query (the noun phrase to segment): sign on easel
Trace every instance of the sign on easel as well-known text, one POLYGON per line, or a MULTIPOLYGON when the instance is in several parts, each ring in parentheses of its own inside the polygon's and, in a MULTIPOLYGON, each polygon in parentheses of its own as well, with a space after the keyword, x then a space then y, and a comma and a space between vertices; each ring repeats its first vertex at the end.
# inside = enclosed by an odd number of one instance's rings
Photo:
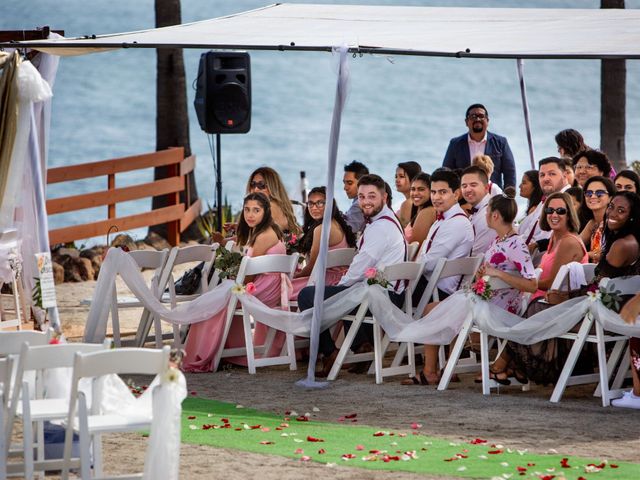
POLYGON ((41 253, 36 253, 35 255, 37 263, 37 269, 39 274, 42 305, 43 309, 56 307, 56 296, 52 262, 50 252, 43 252, 41 253))

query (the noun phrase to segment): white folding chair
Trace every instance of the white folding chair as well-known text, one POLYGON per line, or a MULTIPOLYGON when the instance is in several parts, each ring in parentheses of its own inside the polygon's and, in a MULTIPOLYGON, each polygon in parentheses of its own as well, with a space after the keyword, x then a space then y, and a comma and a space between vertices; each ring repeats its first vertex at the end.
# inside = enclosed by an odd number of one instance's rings
MULTIPOLYGON (((621 359, 628 358, 628 350, 626 356, 623 356, 629 337, 613 333, 605 333, 602 327, 593 317, 589 311, 584 318, 577 333, 569 332, 557 338, 572 340, 573 344, 554 389, 550 401, 556 403, 560 401, 566 387, 570 385, 599 382, 593 396, 600 396, 604 407, 609 406, 612 398, 619 393, 625 374, 629 370, 621 364, 611 389, 609 388, 611 377, 616 366, 620 363, 621 359), (585 343, 595 343, 598 357, 598 373, 575 376, 572 373, 580 353, 584 347, 585 343), (614 342, 614 346, 608 358, 606 356, 606 343, 614 342), (589 333, 595 323, 595 334, 589 333)), ((599 285, 605 287, 612 284, 616 290, 620 290, 622 295, 632 295, 640 291, 640 275, 631 277, 610 279, 603 279, 599 285)))
MULTIPOLYGON (((251 316, 243 308, 237 309, 238 299, 234 294, 228 305, 223 337, 214 361, 214 372, 218 368, 221 358, 233 357, 243 355, 247 357, 248 370, 250 374, 256 374, 256 367, 285 364, 289 364, 292 371, 297 368, 295 351, 294 336, 287 332, 285 345, 286 353, 273 357, 255 358, 256 352, 266 356, 271 347, 276 331, 271 327, 263 345, 255 346, 253 342, 251 323, 251 316), (234 316, 242 314, 245 342, 245 347, 229 348, 224 348, 226 341, 234 316)), ((258 275, 268 273, 277 273, 284 274, 291 278, 298 262, 298 253, 290 255, 265 255, 253 258, 245 256, 242 260, 236 280, 237 283, 242 284, 246 276, 258 275)), ((255 321, 260 322, 259 317, 255 321)))
MULTIPOLYGON (((140 270, 147 269, 152 269, 154 272, 149 287, 156 298, 160 298, 159 283, 161 274, 168 258, 169 252, 168 248, 161 251, 151 250, 137 250, 128 252, 128 254, 136 263, 140 270)), ((144 306, 136 296, 118 296, 116 287, 114 288, 111 303, 111 318, 114 343, 117 348, 122 345, 120 329, 119 311, 122 309, 139 308, 144 306)), ((140 325, 145 324, 151 316, 148 310, 144 308, 139 323, 138 332, 140 332, 140 325)), ((90 303, 90 300, 86 300, 81 303, 90 303)), ((135 343, 139 342, 137 333, 135 343)), ((156 331, 156 337, 162 333, 156 331)))
MULTIPOLYGON (((373 364, 370 368, 369 373, 375 373, 377 385, 382 383, 385 376, 405 374, 415 375, 415 358, 414 345, 410 343, 401 346, 396 353, 391 365, 386 368, 382 366, 383 357, 390 343, 389 338, 385 335, 383 339, 381 326, 374 316, 367 314, 369 307, 369 302, 366 298, 359 307, 355 315, 346 315, 341 319, 352 323, 343 341, 335 361, 328 376, 328 380, 335 380, 344 363, 353 363, 373 360, 373 364), (366 323, 373 325, 374 343, 374 352, 356 353, 351 353, 351 348, 354 338, 361 326, 366 323), (408 360, 406 365, 400 365, 406 353, 408 360)), ((398 281, 407 281, 408 285, 405 290, 404 309, 407 314, 411 316, 413 311, 411 295, 422 273, 424 265, 418 262, 401 262, 396 264, 385 267, 382 273, 385 279, 391 283, 398 281)))
MULTIPOLYGON (((74 429, 78 432, 80 447, 80 471, 82 479, 97 478, 124 478, 120 476, 114 477, 103 477, 101 441, 102 434, 144 430, 150 427, 154 415, 151 411, 130 416, 125 413, 105 413, 100 410, 101 397, 104 393, 99 386, 99 378, 107 375, 116 374, 162 375, 168 370, 170 347, 166 346, 161 349, 126 348, 83 354, 77 353, 75 357, 66 429, 62 480, 68 480, 74 429), (91 406, 89 407, 84 393, 79 390, 79 381, 84 378, 93 379, 91 406), (91 473, 91 459, 93 459, 93 477, 91 473), (77 428, 74 420, 77 415, 77 428)), ((142 478, 140 476, 126 476, 126 478, 142 478)), ((163 387, 159 385, 156 389, 163 387)))
POLYGON ((4 434, 7 421, 9 417, 9 401, 12 370, 12 366, 13 362, 11 357, 0 358, 0 432, 3 432, 0 436, 0 480, 6 480, 7 457, 8 447, 10 443, 10 439, 4 434))
MULTIPOLYGON (((12 473, 16 471, 23 471, 25 478, 32 479, 35 471, 43 475, 45 470, 59 470, 62 466, 62 459, 45 460, 44 429, 44 422, 55 420, 65 419, 68 412, 69 391, 71 380, 71 370, 76 352, 88 353, 110 348, 111 341, 107 340, 102 344, 71 343, 50 345, 30 346, 26 341, 22 346, 14 382, 15 385, 8 422, 23 421, 23 465, 12 464, 8 466, 12 473), (58 371, 55 386, 47 382, 47 374, 51 375, 53 369, 68 368, 66 373, 58 371), (35 384, 31 384, 24 376, 31 371, 35 378, 35 384), (34 447, 36 459, 34 463, 34 447)), ((9 426, 9 439, 13 429, 9 426)))
MULTIPOLYGON (((0 330, 8 328, 14 328, 21 329, 22 321, 22 314, 27 312, 23 304, 24 300, 24 294, 21 279, 17 278, 15 269, 11 268, 11 298, 13 302, 12 311, 5 311, 2 298, 5 294, 0 294, 0 330)), ((8 252, 13 249, 18 249, 19 245, 18 237, 16 229, 8 229, 0 232, 0 250, 8 252)), ((0 289, 4 283, 0 281, 0 289)))
MULTIPOLYGON (((158 281, 158 290, 161 302, 170 304, 172 309, 179 303, 193 300, 216 284, 208 280, 210 271, 214 266, 218 244, 208 245, 194 245, 183 247, 175 247, 171 249, 158 281), (175 291, 175 279, 174 272, 176 267, 191 263, 200 263, 204 263, 201 273, 199 289, 197 293, 188 295, 177 295, 175 291)), ((141 347, 145 342, 140 340, 148 337, 152 321, 154 325, 156 348, 161 348, 163 339, 171 337, 162 334, 162 324, 159 318, 151 318, 148 314, 140 324, 135 345, 141 347)), ((186 333, 186 326, 183 334, 178 325, 172 325, 172 334, 174 342, 174 348, 181 348, 182 338, 186 333)))

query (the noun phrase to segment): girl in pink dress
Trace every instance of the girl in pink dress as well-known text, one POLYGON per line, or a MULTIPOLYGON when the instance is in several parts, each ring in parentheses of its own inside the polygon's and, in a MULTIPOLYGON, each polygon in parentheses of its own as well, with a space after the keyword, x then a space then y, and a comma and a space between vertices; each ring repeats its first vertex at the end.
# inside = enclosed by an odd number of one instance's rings
MULTIPOLYGON (((300 290, 306 286, 318 256, 322 229, 322 223, 326 202, 326 187, 314 187, 309 194, 305 213, 302 239, 300 243, 300 253, 306 255, 307 261, 304 268, 295 273, 290 300, 296 300, 300 290)), ((332 213, 331 229, 329 240, 329 250, 345 248, 354 248, 356 243, 355 235, 344 219, 334 199, 332 213)), ((347 270, 347 267, 334 267, 326 270, 325 285, 336 285, 347 270)))
MULTIPOLYGON (((269 199, 263 193, 251 193, 245 197, 242 216, 238 225, 238 246, 247 247, 247 255, 254 257, 273 254, 285 254, 286 250, 282 240, 282 232, 272 219, 269 199)), ((221 346, 227 312, 226 308, 207 321, 192 324, 185 346, 185 355, 182 366, 184 371, 193 372, 208 372, 213 370, 215 356, 221 346)), ((280 273, 268 273, 255 276, 254 278, 246 277, 245 283, 253 282, 256 288, 254 295, 269 307, 278 307, 281 303, 283 288, 283 280, 280 273)), ((226 343, 227 347, 244 346, 243 323, 234 319, 229 332, 226 343)), ((258 345, 262 344, 266 335, 267 327, 257 322, 254 334, 254 343, 258 345)), ((226 360, 246 365, 246 357, 240 357, 226 360)))

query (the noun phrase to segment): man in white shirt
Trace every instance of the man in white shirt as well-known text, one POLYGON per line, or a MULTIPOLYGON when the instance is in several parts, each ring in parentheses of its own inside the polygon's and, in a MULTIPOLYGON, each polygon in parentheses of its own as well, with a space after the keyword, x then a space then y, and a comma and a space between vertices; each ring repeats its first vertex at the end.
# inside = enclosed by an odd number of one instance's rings
POLYGON ((474 231, 475 236, 471 256, 484 256, 484 253, 488 250, 496 236, 495 230, 488 228, 486 216, 488 204, 491 197, 489 190, 489 181, 486 172, 477 166, 469 166, 463 172, 461 178, 461 193, 466 202, 471 205, 470 218, 474 231))
POLYGON ((365 226, 365 220, 362 211, 358 202, 358 180, 363 176, 369 174, 368 168, 360 162, 355 160, 344 166, 343 185, 344 190, 348 198, 353 201, 351 205, 344 215, 347 223, 355 234, 362 232, 365 226))
MULTIPOLYGON (((417 259, 425 264, 424 277, 418 284, 414 293, 414 305, 417 305, 427 283, 427 279, 434 269, 440 258, 454 259, 468 257, 472 250, 474 239, 473 226, 464 211, 458 204, 460 196, 460 178, 452 171, 443 169, 435 171, 431 178, 431 200, 436 212, 436 220, 431 227, 418 255, 417 259)), ((449 277, 439 281, 437 286, 441 300, 458 289, 459 277, 449 277)))
POLYGON ((539 169, 538 173, 540 185, 544 195, 542 200, 531 214, 526 217, 519 227, 519 234, 525 241, 528 246, 530 252, 546 250, 547 241, 551 234, 551 231, 544 231, 540 228, 539 223, 540 216, 544 207, 544 199, 552 193, 563 192, 570 187, 567 178, 564 159, 556 157, 548 157, 539 161, 539 169))
MULTIPOLYGON (((387 205, 387 197, 384 180, 377 175, 365 175, 358 180, 358 202, 366 220, 366 226, 358 244, 358 251, 346 273, 337 285, 325 287, 325 299, 337 294, 350 286, 365 280, 365 272, 370 268, 380 269, 386 266, 405 261, 407 253, 407 246, 400 223, 393 212, 387 205)), ((323 356, 323 369, 316 374, 319 376, 327 376, 337 355, 337 349, 329 331, 325 330, 320 334, 319 351, 323 356)), ((371 325, 363 325, 354 338, 352 348, 355 352, 373 341, 371 325)), ((298 297, 298 304, 301 311, 314 307, 315 287, 310 286, 301 290, 298 297)), ((403 282, 396 282, 388 287, 390 298, 394 304, 401 306, 404 298, 403 292, 404 286, 403 282)))

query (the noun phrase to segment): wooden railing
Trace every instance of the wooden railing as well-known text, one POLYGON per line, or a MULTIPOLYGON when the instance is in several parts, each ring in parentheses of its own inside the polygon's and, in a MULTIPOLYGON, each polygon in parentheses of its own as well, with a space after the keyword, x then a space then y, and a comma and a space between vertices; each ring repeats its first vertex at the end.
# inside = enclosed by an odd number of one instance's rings
POLYGON ((131 229, 166 223, 169 243, 176 246, 180 240, 180 234, 200 215, 201 203, 200 199, 188 206, 179 201, 180 194, 185 188, 186 175, 195 169, 195 155, 184 159, 184 149, 180 147, 151 153, 96 162, 47 169, 47 184, 66 182, 101 176, 107 176, 107 190, 84 194, 47 199, 47 213, 51 215, 107 205, 107 219, 49 230, 50 245, 99 236, 105 236, 111 227, 116 226, 120 232, 131 229), (116 174, 130 171, 163 166, 168 167, 170 177, 151 182, 119 188, 116 187, 116 174), (115 214, 117 203, 163 195, 168 195, 168 206, 143 213, 119 217, 115 214))

